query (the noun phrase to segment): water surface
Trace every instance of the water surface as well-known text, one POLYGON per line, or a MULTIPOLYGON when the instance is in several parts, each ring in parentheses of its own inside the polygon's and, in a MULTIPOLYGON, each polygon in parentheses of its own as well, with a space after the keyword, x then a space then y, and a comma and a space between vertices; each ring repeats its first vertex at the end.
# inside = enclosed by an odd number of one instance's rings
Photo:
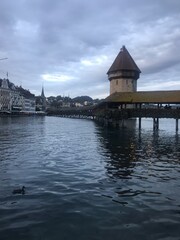
POLYGON ((170 120, 160 120, 160 129, 157 133, 152 131, 152 120, 148 119, 142 122, 142 131, 137 130, 136 121, 130 121, 127 128, 119 129, 109 129, 101 127, 92 121, 76 119, 69 119, 54 117, 15 117, 11 118, 0 118, 0 240, 43 239, 43 240, 72 239, 157 239, 174 240, 179 239, 180 233, 179 225, 180 221, 180 149, 179 134, 175 132, 175 123, 170 120), (12 194, 13 189, 24 186, 27 192, 23 195, 16 195, 12 194))

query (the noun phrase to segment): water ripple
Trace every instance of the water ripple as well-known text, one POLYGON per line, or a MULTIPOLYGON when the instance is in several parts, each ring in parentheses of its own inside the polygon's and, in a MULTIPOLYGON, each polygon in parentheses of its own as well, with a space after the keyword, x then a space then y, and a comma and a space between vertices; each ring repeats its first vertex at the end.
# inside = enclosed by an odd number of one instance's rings
POLYGON ((29 118, 0 118, 0 216, 0 235, 2 240, 47 239, 145 239, 179 239, 180 206, 179 204, 180 194, 178 190, 180 186, 180 151, 179 138, 170 131, 160 131, 155 135, 148 127, 139 133, 135 127, 135 122, 131 123, 132 127, 119 130, 105 129, 91 121, 66 119, 51 117, 29 118), (12 190, 26 185, 26 195, 13 195, 12 190))

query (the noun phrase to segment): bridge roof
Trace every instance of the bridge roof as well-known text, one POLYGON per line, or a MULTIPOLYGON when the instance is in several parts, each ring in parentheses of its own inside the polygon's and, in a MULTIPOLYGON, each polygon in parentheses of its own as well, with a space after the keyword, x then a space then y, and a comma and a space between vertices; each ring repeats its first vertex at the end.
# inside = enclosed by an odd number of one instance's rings
POLYGON ((131 92, 127 92, 117 93, 112 94, 105 99, 104 102, 117 103, 154 103, 171 104, 169 103, 176 104, 180 104, 180 90, 176 90, 174 91, 149 91, 131 92))
POLYGON ((136 71, 140 73, 142 72, 140 70, 131 56, 125 46, 123 46, 114 61, 107 73, 108 74, 112 72, 121 71, 123 70, 136 71))

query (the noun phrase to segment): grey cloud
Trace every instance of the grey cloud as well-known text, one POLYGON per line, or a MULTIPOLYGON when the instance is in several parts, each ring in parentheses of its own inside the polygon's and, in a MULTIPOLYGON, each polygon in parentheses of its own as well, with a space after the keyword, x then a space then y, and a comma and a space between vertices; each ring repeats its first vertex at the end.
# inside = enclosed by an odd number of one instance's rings
MULTIPOLYGON (((0 61, 0 77, 4 77, 5 72, 9 70, 11 79, 16 85, 22 82, 25 87, 37 93, 41 89, 43 80, 41 75, 58 73, 72 76, 72 80, 64 82, 44 82, 47 95, 60 94, 67 92, 71 95, 83 95, 82 91, 89 95, 106 95, 109 91, 109 84, 106 73, 112 62, 118 53, 121 46, 125 44, 130 53, 138 64, 142 71, 142 82, 146 83, 146 79, 152 74, 154 78, 160 81, 160 77, 165 70, 169 74, 171 73, 166 70, 170 68, 179 73, 178 68, 178 64, 180 60, 179 47, 179 38, 180 30, 179 26, 180 18, 179 14, 180 4, 179 0, 140 1, 136 0, 132 1, 128 0, 93 0, 89 2, 81 0, 68 0, 64 1, 54 0, 21 0, 17 1, 5 0, 0 0, 0 7, 2 13, 0 16, 0 32, 1 36, 0 47, 0 57, 9 57, 8 61, 0 61), (82 68, 81 60, 95 58, 103 54, 108 57, 101 65, 93 66, 91 69, 87 66, 82 68)), ((174 75, 172 80, 176 79, 174 75)))

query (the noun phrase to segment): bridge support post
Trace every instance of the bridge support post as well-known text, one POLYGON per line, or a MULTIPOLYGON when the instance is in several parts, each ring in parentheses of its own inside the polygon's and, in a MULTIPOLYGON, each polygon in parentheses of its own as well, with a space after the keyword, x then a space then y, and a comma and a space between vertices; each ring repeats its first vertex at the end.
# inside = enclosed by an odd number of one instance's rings
POLYGON ((139 130, 141 130, 141 118, 139 118, 139 130))
POLYGON ((153 118, 153 130, 158 130, 159 128, 159 118, 153 118))
POLYGON ((178 132, 178 119, 176 119, 176 132, 178 132))

